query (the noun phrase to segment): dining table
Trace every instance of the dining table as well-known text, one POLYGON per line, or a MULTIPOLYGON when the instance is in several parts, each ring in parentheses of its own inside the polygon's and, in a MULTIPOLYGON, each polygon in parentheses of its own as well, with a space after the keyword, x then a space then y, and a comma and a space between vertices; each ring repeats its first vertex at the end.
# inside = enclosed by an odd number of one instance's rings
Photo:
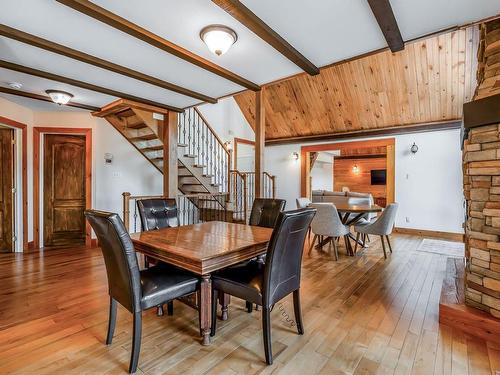
MULTIPOLYGON (((383 211, 383 207, 375 204, 355 204, 347 202, 343 203, 334 203, 337 210, 342 223, 347 226, 355 225, 360 221, 368 214, 373 213, 378 213, 383 211)), ((317 246, 320 249, 332 239, 328 237, 321 240, 317 246)), ((364 246, 364 243, 360 242, 351 232, 346 236, 359 244, 359 245, 364 246)), ((354 255, 352 247, 349 240, 346 240, 347 251, 350 255, 354 255)))
MULTIPOLYGON (((196 224, 135 233, 131 235, 132 241, 136 250, 150 258, 170 264, 191 272, 200 277, 200 286, 196 306, 200 312, 200 332, 203 345, 210 345, 211 314, 212 304, 218 301, 212 301, 211 273, 253 258, 265 253, 272 233, 272 229, 242 224, 216 221, 209 221, 196 224)), ((227 319, 229 296, 220 296, 219 300, 222 306, 222 320, 227 319)))

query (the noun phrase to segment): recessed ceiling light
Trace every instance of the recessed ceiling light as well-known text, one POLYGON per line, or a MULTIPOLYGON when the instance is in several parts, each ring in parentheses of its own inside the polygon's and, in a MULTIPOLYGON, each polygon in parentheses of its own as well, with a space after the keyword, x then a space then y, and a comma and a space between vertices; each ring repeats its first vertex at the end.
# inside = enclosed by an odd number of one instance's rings
POLYGON ((14 89, 19 90, 22 88, 22 84, 17 82, 8 82, 7 84, 10 88, 14 89))
POLYGON ((73 95, 72 94, 64 91, 58 90, 47 90, 45 91, 51 98, 54 103, 61 105, 67 104, 73 97, 73 95))
POLYGON ((210 25, 203 28, 200 33, 200 37, 204 42, 207 46, 211 52, 219 56, 227 52, 232 45, 237 41, 237 35, 235 31, 228 27, 223 25, 210 25))

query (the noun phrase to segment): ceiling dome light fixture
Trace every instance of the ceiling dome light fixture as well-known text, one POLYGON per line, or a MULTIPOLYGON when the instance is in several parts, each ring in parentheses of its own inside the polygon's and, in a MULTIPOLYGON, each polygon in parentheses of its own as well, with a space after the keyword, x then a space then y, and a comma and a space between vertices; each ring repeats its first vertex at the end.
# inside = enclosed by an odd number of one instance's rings
POLYGON ((68 103, 73 97, 74 96, 70 93, 64 91, 58 90, 47 90, 44 92, 49 95, 53 102, 59 105, 64 105, 68 103))
POLYGON ((200 37, 207 46, 210 51, 218 56, 222 55, 227 52, 232 45, 237 41, 237 35, 235 31, 228 27, 223 25, 210 25, 203 28, 200 32, 200 37))

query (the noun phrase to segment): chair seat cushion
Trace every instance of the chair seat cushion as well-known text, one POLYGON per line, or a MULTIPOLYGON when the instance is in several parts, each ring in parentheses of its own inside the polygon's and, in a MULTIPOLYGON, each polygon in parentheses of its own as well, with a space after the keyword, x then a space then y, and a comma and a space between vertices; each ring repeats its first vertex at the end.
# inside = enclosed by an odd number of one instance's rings
POLYGON ((140 271, 142 293, 141 304, 142 309, 147 309, 196 291, 197 287, 199 281, 197 277, 189 273, 164 263, 159 263, 158 265, 144 270, 140 271))
POLYGON ((262 297, 264 273, 265 264, 258 261, 248 261, 222 270, 212 275, 212 287, 222 292, 238 297, 257 304, 262 304, 262 297))

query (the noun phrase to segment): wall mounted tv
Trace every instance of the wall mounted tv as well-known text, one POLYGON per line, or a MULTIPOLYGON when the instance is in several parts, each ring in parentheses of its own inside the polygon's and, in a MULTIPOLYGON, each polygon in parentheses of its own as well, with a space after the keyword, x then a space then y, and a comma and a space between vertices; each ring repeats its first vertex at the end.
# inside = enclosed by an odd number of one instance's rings
POLYGON ((382 169, 384 170, 371 170, 371 185, 386 185, 386 169, 382 169))

